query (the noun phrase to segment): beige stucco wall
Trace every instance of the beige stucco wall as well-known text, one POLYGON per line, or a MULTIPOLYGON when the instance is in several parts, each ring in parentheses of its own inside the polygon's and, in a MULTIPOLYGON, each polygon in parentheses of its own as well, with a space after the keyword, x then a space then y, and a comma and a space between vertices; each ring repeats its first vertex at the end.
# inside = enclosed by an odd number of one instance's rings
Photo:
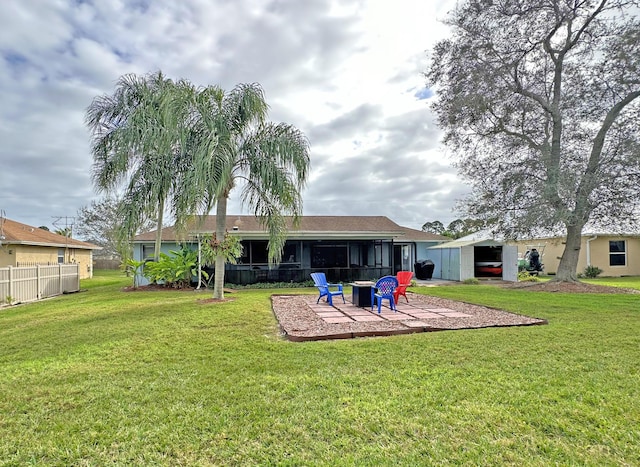
POLYGON ((6 245, 2 245, 0 248, 0 267, 15 266, 15 260, 16 256, 14 255, 15 250, 12 246, 6 245))
MULTIPOLYGON (((0 267, 13 266, 17 266, 20 264, 58 264, 58 247, 53 247, 22 245, 3 245, 0 249, 0 267)), ((68 248, 65 251, 64 259, 65 263, 79 263, 80 279, 92 278, 93 270, 92 250, 68 248)))
MULTIPOLYGON (((587 265, 588 249, 590 253, 590 264, 603 270, 602 276, 640 276, 640 237, 624 236, 595 236, 594 240, 588 241, 591 237, 583 236, 577 269, 577 273, 582 273, 587 265), (618 241, 621 240, 626 241, 626 266, 609 266, 609 241, 618 241)), ((526 251, 532 247, 537 248, 540 252, 544 248, 543 255, 541 260, 545 267, 545 272, 552 275, 557 271, 560 259, 564 249, 564 239, 560 238, 546 239, 536 239, 517 242, 518 250, 518 256, 522 257, 526 251)))

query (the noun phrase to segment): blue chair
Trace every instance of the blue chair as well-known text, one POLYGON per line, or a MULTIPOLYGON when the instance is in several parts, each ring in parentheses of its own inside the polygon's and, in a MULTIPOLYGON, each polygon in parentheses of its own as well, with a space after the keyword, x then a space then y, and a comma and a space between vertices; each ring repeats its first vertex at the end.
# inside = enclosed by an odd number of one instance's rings
POLYGON ((375 285, 371 290, 371 307, 372 311, 376 299, 377 299, 378 313, 381 313, 381 305, 383 299, 388 299, 392 310, 396 311, 394 296, 394 292, 399 285, 398 279, 394 276, 385 276, 378 280, 375 285))
POLYGON ((312 273, 311 276, 313 280, 315 285, 319 291, 319 296, 317 302, 318 303, 321 298, 325 296, 327 297, 327 301, 329 305, 333 306, 332 299, 333 296, 342 296, 343 300, 343 303, 346 303, 343 293, 343 288, 342 284, 328 284, 325 274, 326 273, 318 272, 316 273, 312 273), (337 290, 331 290, 330 287, 337 287, 337 290))

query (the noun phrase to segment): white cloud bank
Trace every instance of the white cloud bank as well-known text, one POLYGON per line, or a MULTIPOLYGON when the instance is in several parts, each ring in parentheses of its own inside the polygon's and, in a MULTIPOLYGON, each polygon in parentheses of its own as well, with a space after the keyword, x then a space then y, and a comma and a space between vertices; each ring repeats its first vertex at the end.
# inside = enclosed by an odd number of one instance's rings
MULTIPOLYGON (((0 18, 0 208, 10 218, 34 225, 51 225, 53 216, 74 216, 79 208, 98 198, 90 183, 89 134, 83 122, 85 110, 95 96, 112 92, 117 78, 126 73, 143 74, 161 70, 170 78, 184 78, 198 85, 216 84, 228 90, 240 82, 259 82, 264 87, 272 120, 292 123, 311 139, 312 176, 304 193, 305 215, 385 215, 402 225, 418 229, 427 220, 449 221, 457 217, 452 211, 455 201, 468 190, 457 178, 439 142, 440 134, 427 107, 431 92, 425 89, 423 73, 427 64, 427 49, 448 33, 440 21, 454 4, 453 0, 434 2, 399 0, 393 2, 371 1, 290 0, 276 1, 246 0, 161 0, 57 1, 5 0, 0 18)), ((244 213, 239 204, 232 200, 229 213, 244 213)))

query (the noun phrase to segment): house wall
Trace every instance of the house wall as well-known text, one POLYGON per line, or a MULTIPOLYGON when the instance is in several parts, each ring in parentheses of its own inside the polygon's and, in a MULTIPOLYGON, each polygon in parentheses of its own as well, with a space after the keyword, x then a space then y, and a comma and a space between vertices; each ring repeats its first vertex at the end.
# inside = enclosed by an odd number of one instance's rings
MULTIPOLYGON (((353 274, 363 273, 366 277, 368 271, 369 275, 379 273, 381 268, 390 268, 392 263, 391 253, 393 244, 387 241, 374 246, 374 242, 366 241, 336 240, 331 242, 337 245, 348 245, 347 265, 339 268, 328 267, 337 274, 342 274, 354 264, 359 264, 361 255, 367 255, 367 268, 355 269, 353 274)), ((295 270, 305 269, 311 269, 312 263, 311 253, 313 246, 316 242, 312 240, 288 240, 299 244, 299 259, 295 267, 287 267, 286 261, 277 268, 271 268, 266 264, 245 264, 241 263, 234 265, 226 264, 226 271, 262 271, 269 277, 277 275, 274 271, 285 269, 291 272, 291 277, 295 276, 295 270)), ((135 243, 133 247, 133 259, 138 261, 151 258, 143 258, 143 251, 147 249, 152 252, 154 242, 135 243)), ((160 252, 170 255, 170 250, 177 250, 181 247, 174 241, 170 242, 164 241, 160 252)), ((137 281, 138 285, 146 285, 150 282, 144 276, 138 276, 137 281)), ((197 251, 197 242, 185 244, 197 251)), ((244 280, 250 276, 236 275, 236 279, 244 280)), ((354 279, 371 279, 363 276, 354 279)))
MULTIPOLYGON (((29 245, 3 245, 0 249, 0 266, 17 266, 43 264, 58 264, 58 247, 35 246, 29 245)), ((79 265, 80 280, 93 277, 93 259, 92 250, 66 248, 64 254, 64 262, 68 264, 74 263, 79 265)))
POLYGON ((443 260, 443 249, 434 249, 432 250, 425 250, 422 255, 418 254, 418 260, 431 260, 434 264, 434 268, 432 277, 439 279, 444 279, 443 260))
MULTIPOLYGON (((154 259, 152 258, 142 258, 143 247, 154 248, 155 242, 148 242, 150 243, 139 244, 135 244, 133 250, 133 259, 138 261, 144 259, 154 259)), ((171 250, 179 250, 180 246, 175 242, 162 242, 161 248, 161 252, 169 255, 171 250)), ((197 249, 197 244, 193 244, 191 247, 194 249, 197 249)))
MULTIPOLYGON (((441 259, 439 255, 434 255, 433 252, 437 250, 429 250, 429 248, 443 243, 434 241, 435 242, 415 242, 415 260, 418 261, 428 259, 434 262, 434 267, 433 278, 441 278, 442 271, 441 266, 441 259)), ((414 264, 411 265, 411 270, 415 270, 414 264)))
MULTIPOLYGON (((596 266, 603 270, 602 276, 612 276, 612 277, 629 275, 633 276, 640 275, 640 237, 630 237, 609 236, 605 237, 599 237, 589 243, 591 265, 596 266), (626 261, 624 266, 610 265, 609 241, 625 241, 626 247, 626 261)), ((584 256, 584 267, 577 270, 582 271, 586 265, 586 253, 587 249, 586 244, 586 240, 583 236, 583 246, 581 250, 581 260, 584 256)))
POLYGON ((430 251, 428 249, 429 247, 434 246, 438 244, 437 242, 423 242, 425 243, 420 242, 415 244, 416 252, 416 261, 427 259, 431 259, 433 262, 433 259, 429 258, 430 251))
MULTIPOLYGON (((143 258, 143 247, 153 248, 156 242, 149 242, 147 243, 134 244, 133 249, 133 260, 140 261, 146 259, 154 259, 152 258, 143 258)), ((180 246, 175 242, 165 242, 163 241, 160 252, 170 255, 170 250, 179 250, 180 246)), ((146 277, 142 276, 138 276, 138 285, 147 285, 150 283, 146 277)), ((192 249, 197 250, 197 243, 190 246, 192 249)))
MULTIPOLYGON (((577 268, 577 273, 582 273, 587 266, 587 255, 590 257, 590 264, 603 270, 602 276, 609 276, 614 277, 627 275, 632 276, 640 275, 640 237, 624 236, 598 236, 589 242, 590 236, 582 236, 581 247, 577 268), (609 258, 609 241, 625 240, 626 248, 626 264, 622 266, 611 266, 609 258), (586 251, 590 250, 590 255, 586 251)), ((541 261, 544 265, 544 269, 547 274, 556 274, 564 248, 564 238, 543 238, 517 242, 518 256, 522 257, 527 250, 534 247, 541 251, 544 246, 541 261)))
POLYGON ((4 245, 0 247, 0 267, 16 266, 16 261, 15 248, 11 245, 4 245))

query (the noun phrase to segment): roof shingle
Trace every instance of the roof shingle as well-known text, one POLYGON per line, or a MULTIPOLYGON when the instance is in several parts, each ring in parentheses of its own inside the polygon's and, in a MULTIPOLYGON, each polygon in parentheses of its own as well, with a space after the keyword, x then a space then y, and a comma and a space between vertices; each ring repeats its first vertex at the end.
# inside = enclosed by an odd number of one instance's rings
POLYGON ((78 240, 61 235, 42 229, 17 222, 9 219, 4 218, 0 220, 0 241, 4 244, 16 244, 46 246, 59 247, 68 247, 82 249, 89 249, 93 250, 102 248, 94 244, 78 240))
MULTIPOLYGON (((435 241, 450 240, 446 237, 400 226, 385 216, 301 216, 299 226, 295 229, 291 217, 287 218, 287 224, 290 233, 289 237, 302 236, 344 235, 352 237, 359 234, 363 236, 381 235, 387 237, 395 237, 400 240, 417 241, 435 241)), ((255 216, 239 215, 228 215, 226 221, 226 230, 247 236, 266 235, 266 231, 259 223, 255 216)), ((204 216, 200 224, 194 220, 187 229, 190 234, 201 233, 209 233, 215 231, 215 224, 216 216, 204 216)), ((174 227, 164 227, 162 237, 164 241, 177 241, 179 237, 174 227)), ((135 236, 134 241, 155 241, 156 230, 135 236)))

